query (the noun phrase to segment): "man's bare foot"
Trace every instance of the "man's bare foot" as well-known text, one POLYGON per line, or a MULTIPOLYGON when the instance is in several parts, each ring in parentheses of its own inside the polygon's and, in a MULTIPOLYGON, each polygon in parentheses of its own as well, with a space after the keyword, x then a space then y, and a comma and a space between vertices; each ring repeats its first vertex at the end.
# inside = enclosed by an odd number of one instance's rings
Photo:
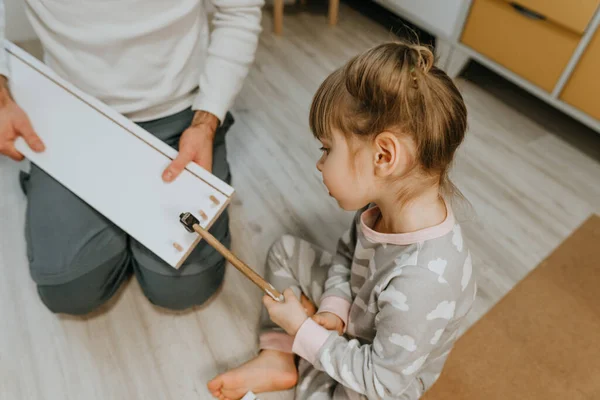
POLYGON ((294 355, 273 350, 264 350, 255 358, 239 367, 218 376, 208 383, 208 388, 214 397, 223 400, 236 400, 241 398, 249 391, 256 393, 285 390, 292 388, 296 385, 298 378, 298 374, 294 360, 294 355))

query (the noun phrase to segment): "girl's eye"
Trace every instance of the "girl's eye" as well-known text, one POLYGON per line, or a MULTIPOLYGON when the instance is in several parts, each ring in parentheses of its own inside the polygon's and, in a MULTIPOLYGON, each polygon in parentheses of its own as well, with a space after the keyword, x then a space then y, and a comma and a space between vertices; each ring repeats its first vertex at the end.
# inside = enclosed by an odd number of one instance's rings
POLYGON ((329 154, 330 150, 330 149, 325 147, 321 147, 320 149, 321 151, 327 153, 325 154, 329 154))

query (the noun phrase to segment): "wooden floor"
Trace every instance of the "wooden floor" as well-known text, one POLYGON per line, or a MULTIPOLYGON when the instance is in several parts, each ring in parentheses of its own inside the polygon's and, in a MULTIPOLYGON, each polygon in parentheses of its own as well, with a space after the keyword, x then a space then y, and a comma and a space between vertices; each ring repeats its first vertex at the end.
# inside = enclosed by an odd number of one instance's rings
MULTIPOLYGON (((223 290, 208 306, 183 313, 164 312, 152 306, 143 296, 136 281, 129 282, 109 306, 86 319, 52 315, 42 306, 29 275, 23 234, 25 198, 18 188, 17 173, 24 166, 0 157, 0 317, 0 399, 209 399, 205 384, 213 376, 250 358, 256 351, 256 328, 261 294, 230 266, 223 290)), ((472 249, 480 291, 470 322, 474 322, 593 212, 600 213, 600 162, 588 148, 600 145, 600 136, 495 77, 474 82, 458 79, 470 112, 468 139, 459 152, 453 174, 455 181, 472 203, 479 217, 463 225, 472 249), (525 109, 532 119, 520 112, 525 109)), ((339 27, 329 28, 324 15, 298 14, 286 16, 283 37, 271 36, 271 15, 267 11, 256 62, 233 109, 237 121, 228 136, 229 158, 232 166, 237 197, 231 205, 233 249, 242 258, 262 271, 268 246, 283 233, 294 233, 332 248, 352 216, 339 210, 326 194, 315 166, 319 147, 309 132, 307 119, 311 96, 324 77, 354 54, 392 37, 384 28, 342 5, 339 27)), ((291 398, 285 394, 262 395, 262 400, 291 398)))

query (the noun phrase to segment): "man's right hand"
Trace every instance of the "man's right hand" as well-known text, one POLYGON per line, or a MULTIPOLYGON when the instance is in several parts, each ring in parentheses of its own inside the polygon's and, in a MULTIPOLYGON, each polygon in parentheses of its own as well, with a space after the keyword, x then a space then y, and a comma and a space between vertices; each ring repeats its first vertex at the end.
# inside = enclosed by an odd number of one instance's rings
POLYGON ((17 161, 21 161, 24 158, 22 154, 17 151, 14 144, 17 137, 22 136, 31 149, 37 152, 42 152, 45 148, 44 144, 34 131, 26 114, 16 103, 11 97, 6 78, 0 75, 0 153, 9 157, 17 161))

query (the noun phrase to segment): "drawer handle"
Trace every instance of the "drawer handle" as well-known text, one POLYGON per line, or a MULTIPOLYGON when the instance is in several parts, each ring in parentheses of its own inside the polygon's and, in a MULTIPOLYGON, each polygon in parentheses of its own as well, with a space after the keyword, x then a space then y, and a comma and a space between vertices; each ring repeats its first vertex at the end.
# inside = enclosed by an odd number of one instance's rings
POLYGON ((546 20, 545 16, 534 11, 526 8, 527 7, 522 6, 515 2, 511 2, 510 5, 518 12, 522 15, 530 19, 537 20, 546 20))

